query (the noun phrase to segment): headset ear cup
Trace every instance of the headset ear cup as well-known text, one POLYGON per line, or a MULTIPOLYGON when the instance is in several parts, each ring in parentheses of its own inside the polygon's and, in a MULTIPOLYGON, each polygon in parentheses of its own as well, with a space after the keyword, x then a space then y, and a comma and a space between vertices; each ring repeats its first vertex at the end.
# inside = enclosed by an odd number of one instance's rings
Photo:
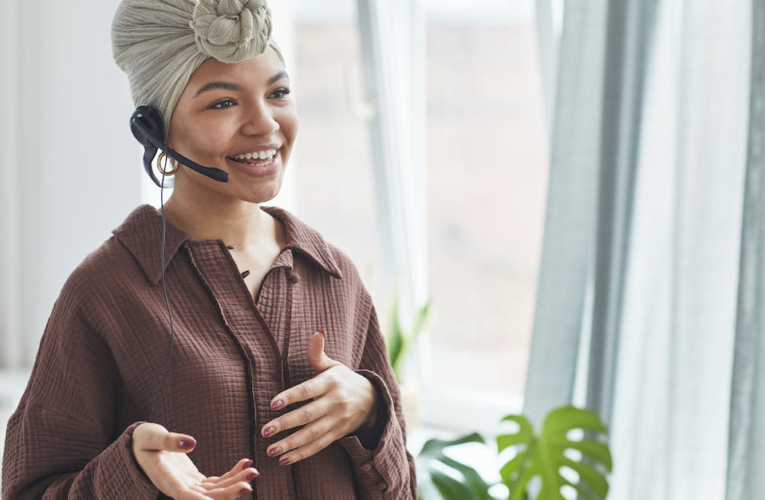
POLYGON ((131 131, 140 144, 144 147, 143 161, 146 172, 157 186, 161 188, 161 183, 154 174, 152 167, 152 163, 158 149, 157 143, 163 145, 163 151, 165 142, 164 129, 163 121, 160 113, 156 107, 152 106, 138 106, 131 117, 130 122, 131 131))
POLYGON ((147 137, 143 130, 136 126, 137 121, 150 133, 152 138, 157 142, 164 144, 165 138, 164 124, 161 114, 155 106, 138 106, 132 116, 130 121, 132 133, 143 146, 157 149, 157 145, 147 137))

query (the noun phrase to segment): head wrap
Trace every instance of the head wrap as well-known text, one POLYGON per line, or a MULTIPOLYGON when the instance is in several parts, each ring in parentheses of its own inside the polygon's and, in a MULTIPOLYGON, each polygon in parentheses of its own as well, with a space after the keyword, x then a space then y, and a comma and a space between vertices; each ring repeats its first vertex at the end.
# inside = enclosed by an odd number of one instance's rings
POLYGON ((112 24, 112 52, 115 62, 128 75, 134 106, 150 105, 157 107, 162 115, 167 138, 169 132, 172 113, 192 74, 205 60, 211 57, 225 63, 236 63, 263 53, 270 44, 284 63, 281 52, 271 36, 272 26, 270 10, 264 0, 122 0, 115 13, 112 24))

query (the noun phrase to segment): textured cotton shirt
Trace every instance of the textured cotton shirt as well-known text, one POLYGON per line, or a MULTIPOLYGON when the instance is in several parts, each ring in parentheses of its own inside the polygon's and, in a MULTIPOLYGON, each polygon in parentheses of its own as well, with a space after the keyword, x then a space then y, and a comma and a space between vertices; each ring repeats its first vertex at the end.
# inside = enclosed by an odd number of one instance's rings
MULTIPOLYGON (((399 390, 371 298, 350 258, 291 212, 277 206, 260 206, 262 210, 283 222, 287 241, 263 278, 254 300, 226 243, 220 239, 191 240, 188 234, 166 221, 165 280, 175 334, 171 365, 152 419, 170 431, 191 435, 198 443, 188 455, 204 476, 221 476, 243 458, 251 458, 260 475, 250 483, 254 491, 243 498, 270 499, 416 499, 415 459, 406 449, 406 433, 399 390), (273 412, 269 403, 279 393, 317 375, 306 357, 310 337, 321 328, 326 329, 325 354, 370 380, 377 392, 380 410, 372 440, 358 431, 341 438, 312 456, 282 468, 266 448, 303 427, 284 430, 265 439, 260 432, 266 423, 305 404, 305 400, 273 412)), ((27 387, 7 426, 2 473, 2 499, 167 499, 147 477, 132 453, 131 435, 136 426, 149 420, 155 396, 170 359, 171 331, 162 283, 162 216, 155 207, 145 204, 136 207, 99 247, 87 255, 66 280, 45 327, 27 387)))

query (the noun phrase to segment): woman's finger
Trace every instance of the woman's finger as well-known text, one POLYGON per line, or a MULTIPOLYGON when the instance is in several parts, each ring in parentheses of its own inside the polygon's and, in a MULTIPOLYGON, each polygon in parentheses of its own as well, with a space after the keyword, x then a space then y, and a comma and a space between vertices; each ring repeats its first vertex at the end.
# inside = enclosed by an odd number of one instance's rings
POLYGON ((330 444, 335 440, 334 433, 331 432, 334 427, 335 419, 329 416, 325 416, 312 422, 284 439, 273 444, 268 448, 267 453, 271 456, 271 450, 279 447, 283 450, 273 456, 278 457, 280 463, 288 457, 290 460, 290 464, 312 455, 316 453, 330 444), (297 452, 292 451, 298 449, 297 452))
POLYGON ((165 433, 161 432, 152 432, 149 436, 149 443, 152 445, 156 445, 156 449, 174 452, 188 453, 193 450, 196 445, 196 440, 190 435, 173 432, 167 432, 165 433))
POLYGON ((328 392, 334 383, 333 377, 327 376, 325 371, 313 377, 278 394, 271 400, 270 406, 272 410, 278 410, 300 401, 309 401, 322 395, 328 392))
POLYGON ((214 482, 205 482, 200 485, 206 489, 211 490, 217 488, 225 488, 231 485, 231 484, 243 481, 248 483, 259 476, 259 472, 254 468, 248 468, 241 471, 234 476, 214 482))
POLYGON ((204 494, 208 497, 217 500, 231 500, 236 498, 241 495, 252 492, 252 488, 249 483, 241 482, 236 482, 225 488, 218 488, 209 490, 204 494))
POLYGON ((285 430, 309 424, 320 419, 330 413, 330 403, 324 398, 320 398, 278 417, 264 425, 261 429, 261 434, 266 437, 273 436, 285 430), (274 427, 274 432, 270 433, 266 436, 265 433, 270 427, 274 427))
POLYGON ((203 482, 215 484, 221 480, 227 479, 237 474, 242 470, 248 467, 252 464, 252 460, 245 458, 240 460, 232 469, 227 472, 222 476, 210 476, 206 478, 203 482))

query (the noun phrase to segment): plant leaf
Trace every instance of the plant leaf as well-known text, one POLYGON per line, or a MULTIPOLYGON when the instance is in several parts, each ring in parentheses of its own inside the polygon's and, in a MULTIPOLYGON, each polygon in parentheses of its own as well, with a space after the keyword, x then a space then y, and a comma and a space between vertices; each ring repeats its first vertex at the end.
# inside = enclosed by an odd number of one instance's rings
POLYGON ((436 469, 432 469, 430 473, 432 481, 442 496, 444 500, 465 500, 475 498, 467 485, 460 482, 447 474, 436 469))
POLYGON ((391 365, 398 380, 400 381, 399 364, 402 356, 403 348, 403 335, 401 329, 398 311, 398 285, 394 284, 393 290, 386 323, 386 344, 389 358, 391 365))
POLYGON ((446 455, 443 450, 450 447, 468 443, 480 443, 485 444, 484 438, 476 432, 449 440, 434 438, 427 440, 421 449, 417 457, 417 465, 418 477, 425 476, 436 488, 445 500, 492 500, 489 490, 492 485, 486 482, 475 469, 446 455), (455 472, 455 477, 444 472, 442 468, 447 468, 455 472))
POLYGON ((569 405, 552 410, 547 416, 542 427, 542 432, 537 438, 528 420, 523 415, 508 415, 501 420, 515 422, 520 426, 516 432, 496 437, 499 451, 513 446, 516 450, 516 455, 502 467, 500 473, 503 483, 509 488, 511 500, 521 499, 527 488, 529 482, 536 476, 540 476, 541 486, 537 500, 562 500, 561 487, 569 485, 578 490, 583 497, 604 500, 609 490, 607 478, 596 468, 584 460, 590 460, 600 464, 610 472, 612 465, 611 454, 606 444, 591 439, 573 440, 568 439, 568 433, 574 429, 599 433, 607 433, 606 427, 597 415, 591 411, 574 407, 569 405), (579 475, 578 483, 572 483, 561 474, 560 469, 566 465, 579 475), (582 452, 582 459, 574 460, 565 455, 566 449, 573 449, 582 452))
POLYGON ((472 442, 485 443, 484 438, 478 433, 475 432, 470 434, 450 440, 445 440, 436 438, 432 438, 426 441, 421 449, 419 456, 423 456, 432 458, 436 458, 442 456, 443 449, 451 446, 455 446, 472 442))

